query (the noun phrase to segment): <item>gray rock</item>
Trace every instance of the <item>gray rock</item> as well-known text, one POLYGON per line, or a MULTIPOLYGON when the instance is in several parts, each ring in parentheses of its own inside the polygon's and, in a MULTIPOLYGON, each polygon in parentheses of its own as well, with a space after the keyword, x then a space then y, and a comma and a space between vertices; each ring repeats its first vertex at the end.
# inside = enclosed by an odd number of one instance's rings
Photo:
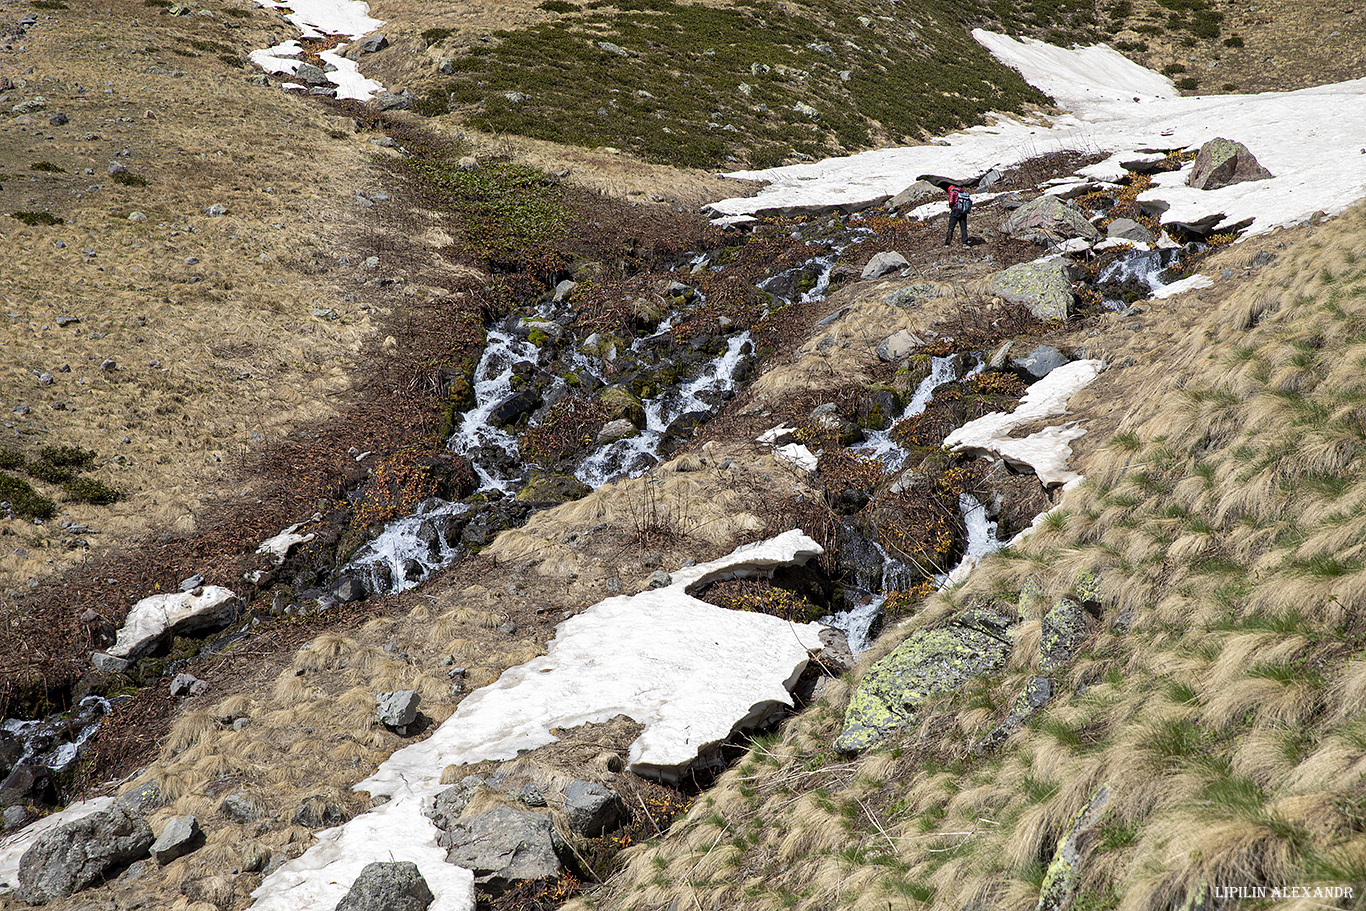
POLYGON ((908 330, 903 329, 883 340, 877 348, 877 355, 882 361, 892 363, 898 362, 906 358, 916 349, 923 345, 923 340, 908 330))
POLYGON ((957 617, 952 625, 914 633, 891 653, 873 665, 862 678, 847 707, 843 729, 833 746, 842 753, 853 753, 869 748, 900 727, 917 720, 922 704, 960 686, 971 678, 988 674, 1003 664, 1010 649, 1010 621, 985 611, 970 611, 957 617))
POLYGON ((920 283, 897 289, 889 294, 883 301, 890 306, 909 307, 918 305, 921 301, 940 296, 940 286, 928 283, 920 283))
POLYGON ((331 592, 340 602, 351 603, 364 600, 368 595, 365 585, 358 577, 348 576, 337 581, 331 588, 331 592))
POLYGON ((379 111, 400 110, 407 110, 412 108, 414 104, 414 97, 409 90, 405 89, 399 93, 381 92, 374 97, 374 102, 379 111))
POLYGON ((448 57, 444 57, 438 62, 437 69, 440 74, 445 75, 452 75, 455 71, 456 58, 448 57))
POLYGON ((896 210, 915 207, 938 198, 942 195, 942 191, 932 183, 922 180, 918 180, 890 199, 888 205, 891 209, 896 210))
POLYGON ((813 410, 810 415, 810 419, 817 429, 833 434, 840 446, 847 446, 860 441, 864 438, 863 429, 840 413, 835 403, 824 403, 813 410))
POLYGON ((123 807, 131 812, 142 814, 163 805, 163 800, 158 783, 154 781, 147 781, 119 795, 115 799, 114 804, 123 807))
POLYGON ((564 811, 567 825, 573 833, 587 837, 597 837, 615 828, 625 813, 625 806, 619 794, 613 790, 602 785, 575 779, 566 787, 564 811))
POLYGON ((205 578, 200 574, 197 573, 181 581, 179 589, 182 592, 188 592, 205 585, 205 578))
POLYGON ((570 279, 564 279, 555 286, 553 294, 553 302, 558 303, 563 302, 572 292, 577 285, 577 283, 570 279))
POLYGON ((244 824, 253 822, 261 817, 264 813, 264 809, 256 799, 242 792, 235 792, 226 796, 219 806, 219 811, 235 822, 244 824))
POLYGON ((96 670, 106 673, 124 673, 132 662, 128 660, 97 651, 92 654, 92 664, 96 670))
POLYGON ((976 186, 978 190, 985 190, 998 183, 1005 178, 1004 173, 995 168, 989 170, 978 179, 976 186))
POLYGON ((1052 698, 1053 690, 1051 681, 1047 677, 1034 677, 1017 697, 1009 714, 1003 722, 987 734, 973 748, 974 754, 981 755, 993 749, 1022 727, 1024 723, 1052 698))
POLYGON ((1039 667, 1041 674, 1052 674, 1061 669, 1071 660, 1087 631, 1088 625, 1086 612, 1077 602, 1069 598, 1061 598, 1043 618, 1039 667))
POLYGON ((206 216, 213 218, 222 217, 227 214, 227 208, 220 204, 214 204, 204 210, 206 216))
POLYGON ((670 574, 662 570, 656 570, 650 576, 647 584, 650 589, 657 589, 667 587, 673 582, 670 574))
POLYGON ((187 673, 181 673, 174 676, 170 685, 170 695, 174 697, 200 695, 208 689, 208 683, 187 673))
POLYGON ((989 359, 988 366, 988 370, 995 371, 999 371, 1003 370, 1007 362, 1008 355, 1014 344, 1014 341, 1006 341, 999 346, 989 359))
POLYGON ((51 115, 49 119, 50 125, 57 126, 62 126, 69 123, 69 119, 66 114, 59 112, 51 115))
POLYGON ((22 806, 15 805, 6 808, 0 816, 0 824, 6 830, 14 829, 25 823, 28 817, 28 811, 22 806))
POLYGON ((856 665, 856 659, 851 650, 845 633, 832 627, 820 630, 819 637, 823 647, 816 661, 828 675, 837 676, 853 669, 856 665))
POLYGON ((866 280, 871 280, 906 267, 910 264, 902 254, 894 252, 882 252, 871 257, 865 265, 861 273, 861 279, 866 280))
POLYGON ((373 862, 365 866, 348 891, 336 906, 336 911, 425 911, 434 900, 434 895, 415 863, 405 861, 391 862, 373 862))
POLYGON ((241 868, 243 872, 248 873, 259 872, 265 868, 271 859, 271 852, 268 847, 256 842, 251 842, 246 845, 242 853, 241 868))
POLYGON ((110 874, 145 856, 154 840, 151 828, 142 817, 118 806, 112 806, 107 809, 63 825, 43 835, 23 855, 19 863, 17 895, 24 901, 37 905, 65 897, 108 878, 110 874))
POLYGON ((1011 365, 1014 371, 1027 381, 1032 382, 1042 379, 1053 370, 1070 362, 1068 357, 1056 348, 1040 345, 1024 357, 1013 359, 1011 365))
POLYGON ((502 634, 509 636, 514 635, 517 631, 517 626, 515 622, 511 620, 508 620, 498 626, 497 631, 502 634))
POLYGON ((1001 222, 1000 228, 1002 232, 1014 237, 1048 245, 1069 238, 1078 237, 1093 243, 1101 239, 1099 232, 1090 222, 1080 208, 1073 203, 1045 194, 1019 207, 1001 222))
POLYGON ((1072 819, 1057 847, 1041 885, 1039 897, 1036 907, 1037 911, 1060 911, 1068 906, 1078 884, 1082 879, 1084 855, 1080 846, 1081 837, 1102 818, 1110 796, 1110 785, 1104 782, 1094 791, 1090 800, 1072 819))
MULTIPOLYGON (((550 504, 557 504, 577 500, 591 493, 592 489, 571 474, 533 470, 524 486, 516 496, 517 501, 550 504)), ((633 425, 628 436, 636 434, 633 425)))
POLYGON ((420 697, 415 691, 408 690, 383 693, 377 696, 377 709, 379 720, 385 725, 392 728, 404 728, 415 721, 420 697))
POLYGON ((1060 260, 1051 260, 1042 262, 1030 262, 1018 264, 991 277, 991 293, 1008 301, 1024 305, 1037 317, 1044 320, 1057 319, 1066 319, 1074 298, 1071 282, 1068 276, 1066 263, 1060 260))
POLYGON ((596 443, 601 445, 636 436, 639 432, 638 428, 630 421, 624 418, 620 418, 609 422, 600 430, 596 439, 596 443))
POLYGON ((196 850, 204 844, 204 835, 194 815, 176 816, 170 820, 150 848, 150 853, 158 864, 165 865, 196 850))
POLYGON ((600 49, 607 53, 622 57, 627 57, 638 56, 636 52, 629 51, 615 44, 605 41, 601 41, 596 43, 600 49))
POLYGON ((517 882, 556 876, 562 871, 559 857, 568 847, 556 831, 548 814, 499 806, 485 813, 456 821, 438 837, 438 844, 448 849, 446 861, 473 871, 476 884, 486 893, 498 895, 517 882))
POLYGON ((437 828, 444 831, 450 829, 459 819, 472 796, 480 789, 489 787, 487 780, 483 777, 471 775, 438 793, 433 800, 431 807, 425 813, 437 828))
POLYGON ((1201 147, 1186 182, 1189 186, 1204 190, 1211 190, 1243 182, 1269 179, 1274 176, 1260 164, 1248 148, 1241 143, 1223 138, 1216 138, 1207 142, 1201 147))
POLYGON ((328 827, 338 825, 346 821, 347 816, 341 807, 320 794, 307 797, 300 805, 292 817, 293 824, 312 828, 328 827))
POLYGON ((521 788, 517 794, 517 799, 527 806, 539 808, 547 806, 547 802, 539 787, 532 783, 528 783, 521 788))
POLYGON ((814 121, 821 119, 821 113, 815 108, 803 102, 799 101, 793 105, 793 112, 814 121))
POLYGON ((388 38, 382 33, 375 33, 365 37, 358 42, 356 46, 361 53, 372 53, 383 49, 389 46, 388 38))
POLYGON ((311 86, 325 85, 329 83, 326 74, 322 68, 310 63, 301 63, 292 75, 294 80, 303 84, 311 86))
POLYGON ((1107 237, 1128 240, 1140 243, 1151 244, 1155 242, 1155 238, 1150 231, 1137 221, 1126 218, 1117 218, 1110 222, 1106 229, 1107 237))

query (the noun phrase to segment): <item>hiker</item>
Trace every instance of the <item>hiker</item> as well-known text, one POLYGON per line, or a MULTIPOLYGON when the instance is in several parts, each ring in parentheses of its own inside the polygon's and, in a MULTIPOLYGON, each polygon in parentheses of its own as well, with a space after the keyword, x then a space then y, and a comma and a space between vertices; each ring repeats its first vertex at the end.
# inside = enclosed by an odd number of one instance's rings
POLYGON ((962 188, 951 183, 947 188, 950 217, 944 248, 950 247, 955 226, 960 226, 963 247, 968 246, 968 238, 967 217, 972 205, 970 194, 962 188))

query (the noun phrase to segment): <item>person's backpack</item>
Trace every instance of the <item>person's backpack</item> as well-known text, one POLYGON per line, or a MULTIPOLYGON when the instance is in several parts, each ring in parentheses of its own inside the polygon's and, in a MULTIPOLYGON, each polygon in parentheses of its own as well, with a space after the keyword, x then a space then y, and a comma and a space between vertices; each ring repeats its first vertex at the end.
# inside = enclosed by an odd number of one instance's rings
POLYGON ((966 190, 959 188, 952 203, 952 210, 955 214, 966 215, 971 211, 972 205, 972 201, 969 194, 966 190))

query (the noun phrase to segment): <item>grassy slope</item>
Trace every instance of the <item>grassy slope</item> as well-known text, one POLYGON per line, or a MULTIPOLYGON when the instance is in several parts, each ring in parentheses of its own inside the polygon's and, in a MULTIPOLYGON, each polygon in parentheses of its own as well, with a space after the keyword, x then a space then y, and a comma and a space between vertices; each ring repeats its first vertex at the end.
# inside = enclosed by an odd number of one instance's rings
MULTIPOLYGON (((607 908, 720 907, 797 908, 1035 907, 1046 868, 1070 820, 1103 782, 1112 790, 1106 813, 1081 843, 1081 886, 1072 908, 1188 908, 1205 887, 1237 885, 1355 885, 1358 904, 1366 881, 1366 723, 1366 627, 1359 606, 1366 580, 1366 485, 1363 481, 1366 341, 1366 209, 1359 208, 1298 242, 1265 272, 1197 312, 1185 332, 1173 334, 1161 363, 1109 373, 1094 401, 1122 395, 1132 409, 1082 465, 1089 480, 1020 548, 986 562, 964 588, 933 598, 907 626, 879 642, 874 657, 968 605, 1023 613, 1011 659, 1001 673, 944 698, 894 742, 847 762, 831 750, 851 688, 842 682, 771 741, 760 743, 660 844, 638 849, 625 873, 586 904, 607 908), (1084 571, 1100 578, 1099 618, 1076 660, 1053 679, 1057 696, 1030 725, 983 758, 970 747, 998 723, 1037 667, 1041 615, 1084 571), (1042 597, 1020 597, 1033 584, 1042 597)), ((1229 249, 1220 265, 1242 265, 1246 252, 1229 249)))

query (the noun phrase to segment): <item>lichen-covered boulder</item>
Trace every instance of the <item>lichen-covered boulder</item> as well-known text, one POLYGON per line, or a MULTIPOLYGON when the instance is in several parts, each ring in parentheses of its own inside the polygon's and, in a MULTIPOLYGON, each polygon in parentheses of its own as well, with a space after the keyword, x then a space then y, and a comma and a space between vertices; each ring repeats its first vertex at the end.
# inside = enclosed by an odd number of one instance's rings
POLYGON ((1082 835, 1101 819, 1110 796, 1109 784, 1101 784, 1088 802, 1072 819, 1058 846, 1046 872, 1035 911, 1059 911, 1067 906, 1081 879, 1081 864, 1082 858, 1079 843, 1082 835))
POLYGON ((1043 320, 1066 319, 1074 298, 1071 281, 1067 273, 1067 264, 1060 260, 1021 263, 991 276, 991 293, 1005 300, 1025 306, 1035 316, 1043 320))
POLYGON ((617 386, 612 386, 604 389, 599 396, 600 401, 611 409, 608 415, 608 420, 624 419, 629 421, 637 427, 644 428, 646 421, 645 411, 641 399, 624 388, 617 386))
POLYGON ((1076 204, 1050 195, 1043 195, 1021 206, 1001 221, 1000 230, 1013 237, 1050 245, 1060 240, 1071 238, 1081 238, 1092 243, 1102 240, 1100 233, 1076 204))
POLYGON ((48 833, 36 841, 21 858, 18 873, 18 896, 29 904, 40 905, 72 894, 105 879, 108 874, 146 856, 155 839, 149 824, 139 815, 122 806, 114 805, 107 809, 75 820, 48 833))
POLYGON ((1241 143, 1223 138, 1216 138, 1207 142, 1201 147, 1186 184, 1198 189, 1211 190, 1243 182, 1268 179, 1274 176, 1260 164, 1248 148, 1241 143))
POLYGON ((416 864, 405 861, 392 862, 373 862, 365 866, 344 897, 336 906, 336 911, 424 911, 434 902, 434 896, 416 864))
POLYGON ((1070 598, 1061 598, 1043 617, 1039 669, 1042 674, 1052 674, 1064 667, 1073 657, 1088 628, 1088 616, 1082 606, 1070 598))
POLYGON ((961 614, 950 626, 916 632, 890 654, 874 664, 860 682, 846 711, 843 730, 833 745, 839 752, 852 753, 869 748, 898 728, 915 720, 921 704, 959 687, 969 679, 990 673, 1004 664, 1010 648, 1010 622, 1000 615, 980 610, 961 614))
POLYGON ((438 843, 448 849, 447 862, 473 871, 481 892, 496 896, 519 881, 539 879, 558 875, 562 868, 558 855, 567 852, 567 846, 556 830, 548 814, 500 806, 480 814, 457 820, 438 837, 438 843))

